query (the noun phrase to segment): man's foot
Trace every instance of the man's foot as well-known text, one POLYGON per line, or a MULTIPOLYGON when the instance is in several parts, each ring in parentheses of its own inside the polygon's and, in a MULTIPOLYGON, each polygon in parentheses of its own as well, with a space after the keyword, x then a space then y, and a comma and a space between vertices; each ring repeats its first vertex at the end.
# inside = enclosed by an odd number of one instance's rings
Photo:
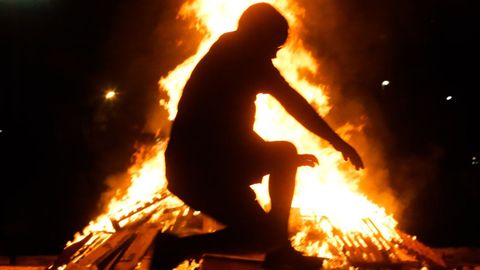
POLYGON ((179 237, 175 235, 167 233, 158 233, 153 242, 154 248, 150 269, 155 270, 171 270, 178 266, 181 262, 185 260, 187 256, 182 250, 179 246, 179 237))
POLYGON ((306 256, 304 256, 301 252, 297 251, 292 247, 288 245, 267 254, 261 267, 267 270, 318 270, 322 268, 323 260, 322 258, 306 256))

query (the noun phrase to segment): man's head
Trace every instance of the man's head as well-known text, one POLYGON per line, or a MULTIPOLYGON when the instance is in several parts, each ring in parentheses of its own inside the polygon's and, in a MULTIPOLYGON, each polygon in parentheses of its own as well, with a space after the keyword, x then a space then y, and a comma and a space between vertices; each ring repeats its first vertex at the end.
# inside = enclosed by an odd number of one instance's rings
POLYGON ((274 58, 279 47, 283 45, 287 39, 289 26, 287 20, 282 15, 282 14, 269 4, 265 3, 257 3, 246 9, 240 18, 238 24, 238 32, 247 37, 249 40, 259 52, 268 53, 273 58, 274 58))

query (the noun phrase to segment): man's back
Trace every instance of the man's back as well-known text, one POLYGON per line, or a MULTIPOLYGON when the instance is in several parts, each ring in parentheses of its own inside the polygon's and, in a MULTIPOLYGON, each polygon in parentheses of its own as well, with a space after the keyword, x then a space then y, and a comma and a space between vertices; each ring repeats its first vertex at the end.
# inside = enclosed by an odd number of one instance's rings
POLYGON ((185 88, 178 106, 178 113, 172 128, 171 139, 183 144, 194 143, 196 148, 205 143, 211 147, 210 142, 214 141, 216 145, 241 143, 253 139, 258 140, 258 136, 254 133, 253 128, 255 113, 255 106, 254 102, 257 94, 266 87, 272 76, 277 72, 269 58, 256 55, 246 42, 242 41, 235 32, 224 34, 215 44, 197 66, 193 72, 185 88))

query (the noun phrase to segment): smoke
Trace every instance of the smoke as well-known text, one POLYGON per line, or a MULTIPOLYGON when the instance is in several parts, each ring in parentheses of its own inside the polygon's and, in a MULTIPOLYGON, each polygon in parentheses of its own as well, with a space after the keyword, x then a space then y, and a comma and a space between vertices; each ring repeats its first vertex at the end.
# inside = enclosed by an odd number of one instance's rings
POLYGON ((303 37, 307 47, 313 52, 320 65, 319 76, 312 79, 325 86, 333 109, 324 117, 335 129, 348 123, 361 128, 349 135, 348 140, 360 153, 366 165, 366 175, 360 186, 369 199, 384 207, 402 223, 403 212, 425 187, 435 178, 437 162, 442 153, 438 148, 421 155, 406 155, 399 157, 399 148, 408 143, 395 129, 401 127, 397 118, 391 116, 395 109, 388 106, 396 102, 395 95, 389 92, 402 90, 397 86, 384 86, 381 82, 394 80, 396 70, 392 67, 395 63, 398 51, 396 35, 398 28, 396 21, 400 16, 413 20, 408 4, 395 4, 383 1, 364 1, 360 2, 317 0, 319 1, 300 0, 298 5, 304 7, 305 15, 302 19, 304 32, 303 37))
POLYGON ((120 196, 116 190, 126 190, 130 182, 127 171, 135 162, 135 154, 139 152, 142 147, 155 144, 157 136, 166 136, 170 123, 167 119, 167 113, 159 105, 159 101, 164 97, 158 89, 159 78, 173 68, 186 57, 193 52, 195 43, 180 42, 188 36, 195 41, 195 33, 189 30, 189 26, 176 19, 182 1, 166 1, 140 0, 135 2, 125 1, 120 1, 113 5, 110 11, 108 25, 103 25, 105 35, 103 43, 98 45, 101 65, 97 69, 93 83, 97 89, 98 95, 91 102, 96 110, 90 135, 90 146, 95 153, 97 171, 105 177, 104 183, 105 187, 100 199, 98 212, 102 210, 114 196, 120 196), (117 94, 116 98, 110 101, 103 100, 103 93, 109 88, 114 88, 117 94))
POLYGON ((128 103, 126 107, 131 109, 131 113, 135 114, 142 132, 155 133, 160 129, 168 124, 158 103, 164 97, 158 90, 158 81, 161 75, 165 74, 195 50, 195 42, 182 42, 188 35, 190 40, 195 40, 195 33, 189 29, 187 25, 176 19, 180 5, 179 1, 161 1, 144 0, 133 3, 125 1, 118 7, 112 22, 112 29, 109 41, 105 47, 105 52, 107 65, 105 78, 111 78, 115 83, 120 85, 119 90, 127 93, 126 99, 128 103))

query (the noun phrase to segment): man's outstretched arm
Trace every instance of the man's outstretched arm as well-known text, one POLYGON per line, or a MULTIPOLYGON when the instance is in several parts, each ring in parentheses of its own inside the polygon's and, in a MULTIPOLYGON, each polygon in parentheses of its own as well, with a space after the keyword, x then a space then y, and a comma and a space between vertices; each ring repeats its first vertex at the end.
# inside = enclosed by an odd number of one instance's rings
POLYGON ((354 165, 356 169, 360 169, 364 168, 363 162, 356 150, 341 138, 314 109, 309 103, 282 78, 277 80, 269 92, 272 95, 277 99, 286 110, 290 114, 300 123, 306 128, 318 136, 328 141, 336 150, 341 152, 345 160, 349 160, 354 165))

